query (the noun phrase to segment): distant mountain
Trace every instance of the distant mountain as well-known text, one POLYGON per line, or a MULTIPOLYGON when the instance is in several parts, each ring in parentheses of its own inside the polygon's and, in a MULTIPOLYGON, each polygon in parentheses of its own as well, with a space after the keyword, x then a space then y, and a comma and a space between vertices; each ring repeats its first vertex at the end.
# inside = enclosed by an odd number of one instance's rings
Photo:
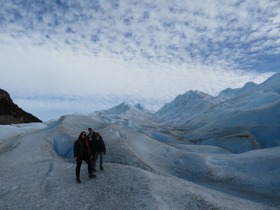
POLYGON ((41 120, 31 114, 26 112, 17 106, 12 100, 9 94, 5 91, 1 89, 0 90, 0 123, 1 125, 14 124, 24 123, 37 122, 42 122, 41 120))
POLYGON ((146 135, 153 139, 173 145, 178 141, 184 144, 209 145, 219 147, 233 153, 241 153, 252 150, 280 146, 280 73, 277 73, 261 84, 257 84, 250 82, 240 88, 234 89, 227 89, 223 91, 216 97, 211 96, 205 93, 198 91, 187 91, 185 94, 179 95, 171 102, 165 105, 155 113, 151 113, 139 104, 134 105, 126 103, 119 104, 111 109, 95 112, 91 115, 101 119, 105 122, 133 130, 146 135))
POLYGON ((143 105, 139 103, 135 104, 130 104, 126 102, 124 102, 112 108, 105 111, 108 114, 125 114, 127 112, 136 112, 145 113, 149 113, 149 112, 143 105))
POLYGON ((124 102, 120 104, 107 110, 98 111, 91 114, 89 115, 93 116, 97 116, 100 118, 106 119, 107 122, 113 123, 118 122, 118 124, 128 127, 132 127, 137 128, 144 126, 152 121, 153 121, 154 117, 152 113, 148 110, 141 104, 140 103, 134 104, 124 102))
POLYGON ((186 122, 204 113, 207 113, 211 108, 217 104, 217 102, 215 98, 203 92, 190 90, 191 91, 189 91, 182 95, 178 95, 172 102, 165 105, 159 110, 155 113, 155 116, 159 118, 162 122, 162 120, 166 122, 175 122, 182 121, 183 118, 185 122, 186 122))
POLYGON ((209 144, 219 146, 235 152, 243 152, 240 150, 242 143, 246 151, 247 150, 265 147, 269 147, 280 146, 280 73, 277 73, 261 84, 248 83, 241 88, 235 89, 227 89, 223 91, 216 97, 212 97, 197 91, 189 91, 184 94, 177 97, 171 102, 155 113, 159 121, 163 125, 167 124, 168 128, 172 130, 179 130, 185 132, 180 135, 180 139, 187 139, 192 142, 202 144, 209 144), (239 146, 238 148, 233 145, 239 146))
POLYGON ((241 88, 231 89, 233 88, 228 88, 220 92, 219 97, 232 98, 241 94, 243 94, 250 91, 250 90, 256 86, 257 86, 257 84, 253 82, 249 82, 247 83, 241 88))

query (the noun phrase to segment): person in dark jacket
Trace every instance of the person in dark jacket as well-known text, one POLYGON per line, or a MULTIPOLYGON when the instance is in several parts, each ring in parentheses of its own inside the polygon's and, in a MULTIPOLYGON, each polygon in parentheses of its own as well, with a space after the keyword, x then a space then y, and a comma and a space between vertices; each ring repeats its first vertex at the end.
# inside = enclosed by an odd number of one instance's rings
POLYGON ((95 166, 96 168, 96 163, 99 155, 100 165, 100 169, 101 171, 104 170, 103 165, 103 153, 105 156, 106 152, 106 149, 105 144, 102 138, 98 132, 95 132, 94 134, 94 138, 92 142, 93 160, 93 171, 96 171, 95 166))
POLYGON ((88 133, 87 137, 89 141, 92 141, 94 137, 94 133, 95 133, 92 128, 88 128, 88 133))
POLYGON ((87 163, 88 167, 89 178, 93 178, 97 176, 92 173, 92 162, 90 157, 92 156, 91 149, 88 139, 86 137, 86 133, 83 131, 82 131, 79 136, 79 138, 75 141, 74 145, 74 149, 73 154, 74 152, 74 158, 76 161, 76 180, 79 184, 81 182, 80 177, 80 170, 83 160, 87 163))

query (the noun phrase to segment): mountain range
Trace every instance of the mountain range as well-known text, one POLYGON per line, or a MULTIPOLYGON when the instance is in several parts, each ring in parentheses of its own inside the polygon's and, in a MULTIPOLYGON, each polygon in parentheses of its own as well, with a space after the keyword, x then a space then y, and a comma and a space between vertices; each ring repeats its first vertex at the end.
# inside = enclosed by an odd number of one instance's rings
POLYGON ((248 83, 239 89, 226 89, 217 96, 213 97, 199 91, 190 91, 178 96, 155 113, 152 113, 140 104, 122 103, 107 110, 96 111, 87 115, 75 114, 62 116, 57 120, 47 122, 10 125, 0 125, 0 160, 1 164, 0 177, 0 209, 166 209, 266 209, 276 210, 280 208, 280 169, 279 165, 280 157, 280 110, 280 87, 280 74, 276 74, 261 84, 248 83), (75 162, 73 158, 73 144, 82 131, 86 131, 90 126, 95 131, 100 132, 106 145, 106 154, 104 158, 104 171, 96 171, 97 179, 88 179, 87 168, 84 164, 81 169, 81 183, 77 186, 75 179, 75 162))
POLYGON ((219 146, 226 148, 234 152, 241 152, 248 151, 252 149, 280 146, 280 74, 277 73, 259 85, 250 82, 246 84, 241 88, 235 89, 227 89, 221 92, 218 96, 214 97, 198 91, 189 91, 182 95, 177 96, 173 101, 167 104, 155 113, 158 122, 172 131, 177 130, 184 130, 183 135, 178 135, 179 139, 187 139, 192 142, 200 144, 207 144, 219 146), (239 144, 238 149, 226 144, 230 145, 235 144, 239 144), (243 146, 239 145, 242 142, 243 146))
POLYGON ((178 141, 192 143, 200 145, 211 145, 220 147, 228 150, 234 153, 240 153, 256 149, 266 148, 280 146, 280 75, 279 72, 260 84, 249 82, 241 88, 223 90, 218 96, 214 97, 200 91, 195 91, 191 90, 182 95, 178 95, 174 100, 166 104, 155 113, 151 113, 140 104, 133 105, 126 103, 121 104, 108 110, 96 112, 92 114, 101 117, 106 117, 108 121, 113 122, 117 121, 124 126, 132 125, 134 128, 136 123, 140 131, 144 132, 152 128, 159 128, 162 132, 166 133, 178 141))
MULTIPOLYGON (((138 126, 139 130, 146 130, 142 128, 148 128, 160 127, 163 132, 168 133, 174 138, 180 141, 203 145, 212 145, 221 147, 235 153, 249 151, 253 149, 259 149, 280 146, 280 73, 277 73, 259 85, 250 81, 241 88, 233 89, 229 88, 221 91, 219 95, 215 97, 196 90, 191 90, 181 95, 179 95, 172 101, 166 104, 155 113, 150 112, 141 104, 136 104, 122 103, 108 110, 97 111, 89 115, 105 118, 111 122, 117 122, 125 126, 132 127, 138 126)), ((0 88, 0 124, 22 123, 33 122, 43 122, 31 114, 26 112, 14 104, 8 93, 0 88)))

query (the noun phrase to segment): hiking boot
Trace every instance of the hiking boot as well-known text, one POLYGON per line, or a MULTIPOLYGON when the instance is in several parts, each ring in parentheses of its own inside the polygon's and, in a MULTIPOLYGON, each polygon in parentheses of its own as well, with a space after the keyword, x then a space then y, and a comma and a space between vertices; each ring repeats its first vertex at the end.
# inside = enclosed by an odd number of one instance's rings
POLYGON ((80 178, 76 178, 76 182, 78 183, 82 183, 81 182, 80 178))
POLYGON ((105 169, 102 167, 100 167, 100 170, 103 171, 105 169))
POLYGON ((89 174, 89 178, 95 178, 96 176, 97 175, 91 174, 89 174))

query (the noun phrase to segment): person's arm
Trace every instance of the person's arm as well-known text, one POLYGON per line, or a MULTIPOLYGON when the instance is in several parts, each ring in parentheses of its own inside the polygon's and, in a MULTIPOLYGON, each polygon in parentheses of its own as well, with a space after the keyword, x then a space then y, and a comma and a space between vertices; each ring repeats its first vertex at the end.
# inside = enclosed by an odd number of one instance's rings
POLYGON ((79 142, 75 141, 73 151, 75 161, 77 159, 78 151, 78 143, 79 142))
POLYGON ((106 147, 102 137, 100 135, 100 139, 102 142, 103 152, 105 156, 106 153, 106 147))

